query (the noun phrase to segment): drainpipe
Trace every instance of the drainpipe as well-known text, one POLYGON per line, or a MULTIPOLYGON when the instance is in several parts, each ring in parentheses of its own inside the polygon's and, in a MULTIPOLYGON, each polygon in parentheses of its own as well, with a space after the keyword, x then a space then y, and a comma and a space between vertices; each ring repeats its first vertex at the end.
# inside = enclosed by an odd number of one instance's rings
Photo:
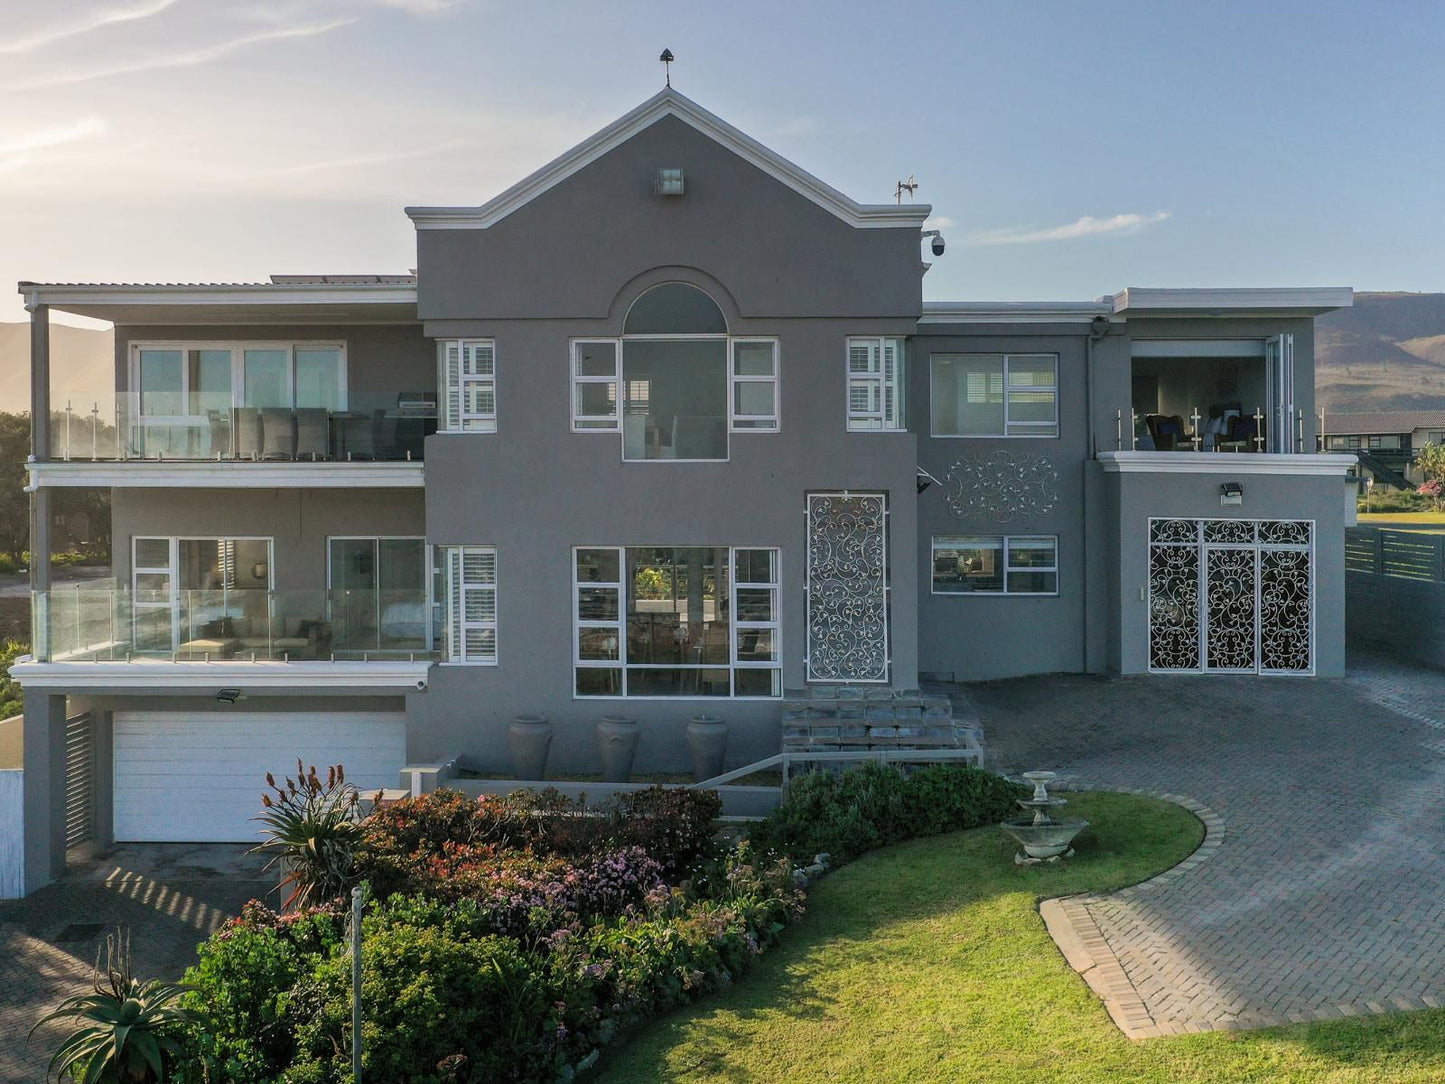
POLYGON ((1096 458, 1097 448, 1093 372, 1094 368, 1094 344, 1109 334, 1108 320, 1096 318, 1092 323, 1085 340, 1085 361, 1084 374, 1087 420, 1086 429, 1086 457, 1081 466, 1080 492, 1081 496, 1081 540, 1080 553, 1082 572, 1080 580, 1082 596, 1081 615, 1081 672, 1088 673, 1089 655, 1089 600, 1088 591, 1089 563, 1089 510, 1085 494, 1091 462, 1096 458))

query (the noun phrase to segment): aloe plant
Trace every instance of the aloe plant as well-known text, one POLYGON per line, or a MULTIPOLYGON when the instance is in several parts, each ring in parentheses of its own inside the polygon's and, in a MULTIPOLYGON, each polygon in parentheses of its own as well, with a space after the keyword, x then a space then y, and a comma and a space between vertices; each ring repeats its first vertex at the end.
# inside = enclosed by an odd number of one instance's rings
POLYGON ((278 785, 270 772, 265 777, 272 793, 262 795, 263 810, 257 817, 267 839, 252 851, 273 856, 266 869, 279 865, 284 874, 281 889, 291 888, 282 909, 324 902, 342 895, 350 889, 356 880, 356 853, 364 833, 359 817, 360 792, 354 785, 346 782, 342 765, 329 766, 325 779, 319 776, 314 765, 308 771, 298 759, 296 777, 278 785))
POLYGON ((98 951, 92 992, 68 998, 36 1024, 31 1033, 52 1021, 69 1020, 75 1025, 52 1056, 47 1072, 61 1079, 67 1074, 80 1084, 160 1084, 175 1079, 174 1068, 182 1057, 184 1032, 197 1020, 194 1014, 176 1005, 182 989, 153 980, 142 982, 132 974, 128 934, 108 934, 103 950, 98 951), (106 963, 102 970, 101 952, 106 963))

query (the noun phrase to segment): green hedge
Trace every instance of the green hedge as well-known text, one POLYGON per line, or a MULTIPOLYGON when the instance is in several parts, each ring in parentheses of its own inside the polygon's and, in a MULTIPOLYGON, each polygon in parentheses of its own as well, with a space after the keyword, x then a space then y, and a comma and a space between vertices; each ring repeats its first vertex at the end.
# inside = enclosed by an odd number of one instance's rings
POLYGON ((828 853, 836 866, 873 849, 910 838, 966 829, 999 822, 1018 813, 1014 800, 1025 795, 1026 788, 983 770, 967 766, 931 765, 906 774, 894 767, 870 762, 840 774, 821 771, 793 778, 785 803, 750 831, 749 840, 760 849, 786 854, 797 864, 808 864, 817 853, 828 853))

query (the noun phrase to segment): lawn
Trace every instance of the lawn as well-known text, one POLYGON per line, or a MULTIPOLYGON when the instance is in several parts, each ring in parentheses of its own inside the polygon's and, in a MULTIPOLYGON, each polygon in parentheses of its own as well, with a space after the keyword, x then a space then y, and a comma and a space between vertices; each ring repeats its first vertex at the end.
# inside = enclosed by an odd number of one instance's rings
POLYGON ((1434 526, 1445 525, 1445 512, 1383 512, 1369 513, 1359 512, 1358 521, 1363 524, 1393 524, 1405 526, 1434 526))
POLYGON ((968 1081, 1009 1082, 1187 1081, 1418 1082, 1445 1080, 1445 1011, 1240 1033, 1217 1033, 1131 1043, 1115 1029, 1099 1001, 1060 956, 1036 912, 1039 898, 1133 884, 1180 861, 1197 846, 1203 830, 1191 814, 1167 803, 1119 794, 1072 795, 1069 810, 1093 822, 1070 863, 1019 869, 996 828, 913 841, 871 854, 821 880, 811 894, 808 913, 737 987, 647 1024, 603 1063, 600 1080, 609 1084, 649 1081, 810 1082, 968 1081))

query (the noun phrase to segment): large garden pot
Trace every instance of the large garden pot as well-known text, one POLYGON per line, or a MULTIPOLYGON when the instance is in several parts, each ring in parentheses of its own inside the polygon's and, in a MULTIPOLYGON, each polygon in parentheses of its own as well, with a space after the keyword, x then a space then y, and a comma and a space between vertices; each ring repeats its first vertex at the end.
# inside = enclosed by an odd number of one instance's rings
POLYGON ((725 757, 729 726, 723 718, 704 714, 691 718, 687 727, 687 738, 692 758, 694 781, 699 782, 713 778, 722 773, 725 757))
POLYGON ((616 716, 604 716, 597 726, 597 735, 604 780, 608 782, 629 782, 638 741, 639 727, 635 720, 616 716))
POLYGON ((508 737, 514 772, 519 781, 540 781, 545 779, 545 768, 552 738, 552 726, 545 715, 517 715, 510 727, 508 737))

